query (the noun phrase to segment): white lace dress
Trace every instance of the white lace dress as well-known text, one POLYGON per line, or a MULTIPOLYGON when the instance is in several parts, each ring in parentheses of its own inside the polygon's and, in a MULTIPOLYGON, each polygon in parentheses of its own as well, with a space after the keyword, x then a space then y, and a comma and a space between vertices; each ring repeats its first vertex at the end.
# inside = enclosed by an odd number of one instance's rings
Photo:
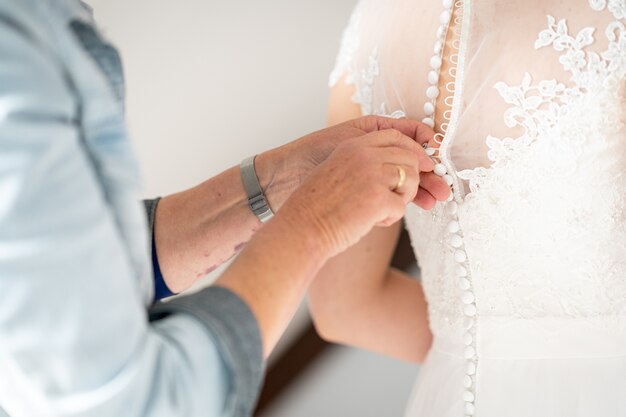
POLYGON ((355 99, 364 113, 423 119, 439 130, 440 156, 454 188, 454 201, 439 204, 431 213, 412 206, 405 216, 422 273, 434 343, 422 369, 407 414, 411 417, 625 417, 626 412, 626 0, 456 0, 363 0, 357 7, 346 31, 331 85, 341 80, 356 85, 355 99))

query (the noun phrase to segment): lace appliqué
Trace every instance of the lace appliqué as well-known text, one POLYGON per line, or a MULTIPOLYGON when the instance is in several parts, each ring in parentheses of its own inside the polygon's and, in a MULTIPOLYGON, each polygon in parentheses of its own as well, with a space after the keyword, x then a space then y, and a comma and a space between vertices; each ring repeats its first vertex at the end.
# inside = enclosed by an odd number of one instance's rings
MULTIPOLYGON (((621 21, 611 21, 604 33, 609 42, 608 48, 600 53, 588 50, 594 42, 595 29, 586 27, 574 35, 569 33, 567 22, 548 15, 548 28, 540 33, 535 43, 537 49, 549 46, 561 54, 559 61, 570 76, 570 86, 553 79, 535 82, 527 72, 518 87, 499 82, 494 86, 505 102, 512 106, 504 113, 504 123, 511 128, 521 128, 523 133, 517 138, 486 137, 490 166, 460 171, 457 176, 470 182, 470 191, 460 209, 474 276, 479 277, 477 293, 481 296, 483 313, 503 317, 533 318, 538 317, 615 317, 616 322, 622 323, 626 308, 624 273, 626 269, 626 245, 620 237, 626 235, 626 175, 623 171, 623 105, 626 101, 624 78, 626 74, 626 28, 621 21), (507 254, 524 254, 519 256, 496 256, 505 247, 507 254)), ((614 15, 619 15, 623 2, 612 2, 614 15)), ((591 0, 592 7, 602 9, 607 3, 591 0)))
POLYGON ((401 110, 389 111, 385 102, 381 102, 378 108, 375 108, 374 89, 376 79, 380 76, 380 72, 378 52, 378 48, 374 48, 373 52, 369 55, 366 66, 360 72, 354 81, 356 91, 352 98, 353 102, 359 104, 363 115, 373 115, 384 116, 394 118, 399 118, 406 117, 405 112, 401 110))
POLYGON ((429 213, 414 205, 408 205, 405 219, 406 227, 411 237, 411 243, 416 253, 420 254, 418 261, 422 277, 422 284, 428 300, 429 318, 430 327, 436 333, 456 334, 464 330, 462 327, 463 321, 462 305, 459 301, 460 294, 457 285, 451 283, 450 276, 454 276, 456 265, 450 263, 445 260, 453 256, 453 252, 449 247, 445 238, 447 224, 452 220, 442 204, 438 204, 429 213))
MULTIPOLYGON (((489 136, 486 141, 489 148, 488 158, 492 163, 491 167, 481 167, 458 172, 459 178, 469 181, 471 193, 476 192, 488 179, 493 170, 504 167, 512 160, 521 157, 525 150, 542 137, 556 137, 568 141, 567 148, 570 152, 587 139, 580 134, 586 130, 581 124, 590 125, 590 116, 601 119, 601 125, 611 132, 623 126, 620 113, 613 104, 616 99, 610 95, 623 93, 622 81, 626 70, 626 26, 621 22, 615 21, 608 25, 605 34, 610 43, 608 49, 601 54, 591 51, 585 51, 586 47, 594 43, 594 28, 584 28, 575 37, 569 34, 565 18, 557 22, 553 16, 548 16, 548 29, 541 32, 535 43, 536 49, 551 45, 557 52, 563 52, 559 59, 565 70, 571 74, 572 88, 553 80, 544 80, 533 86, 531 74, 525 73, 521 86, 510 86, 502 82, 494 85, 505 102, 513 105, 504 114, 505 124, 510 128, 521 126, 525 132, 519 137, 501 139, 489 136)), ((626 2, 610 0, 608 6, 615 16, 622 16, 626 2)), ((607 7, 606 1, 590 0, 592 7, 598 11, 607 7)), ((564 144, 552 142, 553 150, 565 150, 564 144)))
POLYGON ((375 79, 380 75, 380 71, 378 59, 378 50, 376 47, 370 55, 369 55, 366 67, 361 70, 357 81, 355 79, 356 91, 352 99, 353 102, 360 104, 363 116, 373 114, 373 91, 375 79))
POLYGON ((380 74, 380 69, 378 61, 378 50, 376 47, 368 58, 367 65, 358 72, 356 66, 355 57, 360 45, 359 39, 360 13, 357 6, 351 17, 347 27, 343 32, 341 44, 339 52, 337 56, 335 66, 329 78, 329 87, 334 87, 345 75, 345 83, 348 85, 355 85, 356 91, 352 98, 353 102, 359 104, 363 115, 368 115, 372 114, 394 118, 401 118, 406 117, 406 113, 402 110, 388 111, 386 103, 382 102, 378 108, 374 108, 374 84, 376 79, 380 74))
MULTIPOLYGON (((623 0, 608 0, 608 8, 615 18, 616 19, 626 19, 626 2, 623 0)), ((599 11, 606 9, 607 5, 607 0, 589 0, 589 3, 592 9, 599 11)))

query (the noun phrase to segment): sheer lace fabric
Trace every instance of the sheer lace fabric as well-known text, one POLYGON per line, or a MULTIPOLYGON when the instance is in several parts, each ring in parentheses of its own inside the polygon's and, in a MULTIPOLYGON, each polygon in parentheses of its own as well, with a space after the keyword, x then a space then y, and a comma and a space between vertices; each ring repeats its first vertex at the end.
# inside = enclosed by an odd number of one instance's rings
MULTIPOLYGON (((443 133, 442 159, 455 179, 455 198, 476 299, 478 372, 471 393, 476 396, 476 416, 626 416, 626 117, 626 0, 462 0, 460 6, 459 36, 443 55, 454 62, 453 77, 441 78, 439 102, 452 104, 448 118, 437 112, 436 129, 443 133)), ((364 113, 424 119, 428 73, 442 7, 440 0, 364 0, 359 3, 347 29, 331 84, 343 79, 356 86, 355 98, 364 113)), ((453 214, 441 203, 431 213, 410 206, 406 220, 421 268, 435 344, 425 366, 408 412, 412 416, 462 416, 468 411, 463 409, 462 333, 466 324, 460 290, 454 277, 455 264, 446 228, 453 214)))

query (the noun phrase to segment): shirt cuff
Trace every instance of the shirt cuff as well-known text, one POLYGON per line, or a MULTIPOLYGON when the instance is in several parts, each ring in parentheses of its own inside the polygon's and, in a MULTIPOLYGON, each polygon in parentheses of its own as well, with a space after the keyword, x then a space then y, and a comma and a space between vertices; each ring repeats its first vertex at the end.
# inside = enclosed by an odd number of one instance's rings
POLYGON ((227 415, 235 417, 250 417, 254 411, 264 376, 265 368, 261 335, 257 320, 247 304, 235 293, 225 288, 217 286, 211 286, 195 294, 177 298, 167 302, 155 304, 150 311, 150 321, 158 320, 173 314, 188 314, 193 316, 206 326, 208 330, 215 340, 221 355, 230 372, 232 384, 231 391, 227 403, 227 415))

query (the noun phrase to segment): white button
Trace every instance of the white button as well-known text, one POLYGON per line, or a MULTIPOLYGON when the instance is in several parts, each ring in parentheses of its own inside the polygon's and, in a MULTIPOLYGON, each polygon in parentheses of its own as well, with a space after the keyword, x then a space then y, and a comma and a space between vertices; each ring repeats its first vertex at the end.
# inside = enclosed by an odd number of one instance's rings
POLYGON ((466 371, 467 375, 471 376, 475 374, 476 372, 476 364, 473 362, 469 362, 467 365, 467 369, 466 371))
POLYGON ((471 376, 467 375, 465 375, 464 378, 464 384, 465 388, 470 388, 472 386, 473 382, 471 376))
POLYGON ((462 295, 462 302, 465 304, 470 304, 474 302, 475 298, 474 294, 470 291, 465 291, 462 295))
POLYGON ((451 215, 455 215, 457 213, 458 209, 458 204, 455 202, 451 202, 451 203, 447 205, 446 209, 447 213, 451 215))
POLYGON ((452 8, 453 2, 453 0, 443 0, 443 7, 447 9, 448 9, 452 8))
POLYGON ((437 38, 443 39, 445 35, 446 27, 443 25, 441 25, 437 30, 437 34, 436 32, 437 38))
POLYGON ((451 233, 456 233, 460 230, 460 226, 458 222, 456 221, 451 221, 448 225, 448 231, 451 233))
POLYGON ((434 49, 434 53, 437 55, 440 55, 441 51, 442 51, 443 43, 441 40, 437 40, 435 43, 434 49))
POLYGON ((422 119, 422 123, 426 124, 427 125, 432 128, 434 127, 435 123, 433 119, 429 117, 425 117, 427 118, 422 119))
POLYGON ((428 98, 432 99, 436 99, 438 96, 439 95, 439 91, 438 87, 435 86, 431 86, 426 90, 426 94, 428 98))
POLYGON ((434 114, 435 108, 434 104, 431 102, 426 102, 424 105, 424 110, 427 116, 430 116, 434 114))
POLYGON ((465 330, 468 331, 472 329, 474 327, 475 321, 472 317, 465 317, 463 320, 463 325, 465 330))
POLYGON ((446 202, 450 202, 454 200, 454 194, 455 193, 451 192, 446 200, 446 202))
POLYGON ((450 11, 446 10, 445 10, 441 13, 440 18, 440 23, 444 25, 449 23, 450 21, 451 15, 450 11))
POLYGON ((468 304, 464 306, 463 311, 466 316, 471 317, 475 316, 477 312, 477 310, 475 304, 468 304))
POLYGON ((473 403, 467 402, 465 404, 465 413, 470 416, 473 416, 475 412, 475 407, 473 403))
POLYGON ((473 393, 471 391, 467 390, 466 390, 463 395, 463 397, 464 401, 469 402, 473 402, 475 398, 473 393))
POLYGON ((442 64, 442 58, 437 55, 436 55, 432 57, 430 61, 431 68, 435 69, 436 70, 440 68, 442 64))
POLYGON ((442 176, 446 174, 447 172, 446 166, 440 163, 438 164, 436 164, 434 168, 434 173, 439 176, 442 176))
POLYGON ((463 290, 467 290, 471 288, 471 284, 469 280, 466 278, 460 278, 459 283, 459 287, 463 290))
POLYGON ((473 338, 471 334, 472 333, 466 332, 463 337, 463 341, 466 346, 467 346, 471 345, 473 341, 473 338))
POLYGON ((454 256, 455 260, 459 263, 462 263, 466 261, 467 260, 467 256, 465 252, 462 250, 456 250, 454 254, 454 256))
POLYGON ((457 234, 454 234, 450 236, 450 245, 454 248, 459 248, 463 245, 463 241, 461 237, 457 234))
POLYGON ((439 81, 439 75, 437 71, 433 70, 431 70, 428 74, 428 82, 433 85, 437 85, 439 81))
MULTIPOLYGON (((464 314, 469 317, 473 317, 476 315, 477 311, 476 305, 473 303, 469 304, 464 305, 463 310, 464 314)), ((469 326, 472 322, 471 319, 468 323, 468 327, 472 327, 471 326, 469 326)))
POLYGON ((427 148, 426 148, 425 152, 428 156, 432 156, 436 153, 436 149, 434 148, 429 148, 431 147, 427 148))
POLYGON ((446 183, 450 186, 452 186, 453 182, 454 182, 452 176, 448 175, 444 175, 443 178, 446 183))
POLYGON ((457 265, 456 270, 456 272, 457 276, 461 277, 465 277, 468 275, 467 270, 466 268, 461 265, 457 265))
POLYGON ((471 346, 467 346, 464 351, 464 355, 466 359, 470 359, 474 358, 476 353, 475 349, 471 346))

